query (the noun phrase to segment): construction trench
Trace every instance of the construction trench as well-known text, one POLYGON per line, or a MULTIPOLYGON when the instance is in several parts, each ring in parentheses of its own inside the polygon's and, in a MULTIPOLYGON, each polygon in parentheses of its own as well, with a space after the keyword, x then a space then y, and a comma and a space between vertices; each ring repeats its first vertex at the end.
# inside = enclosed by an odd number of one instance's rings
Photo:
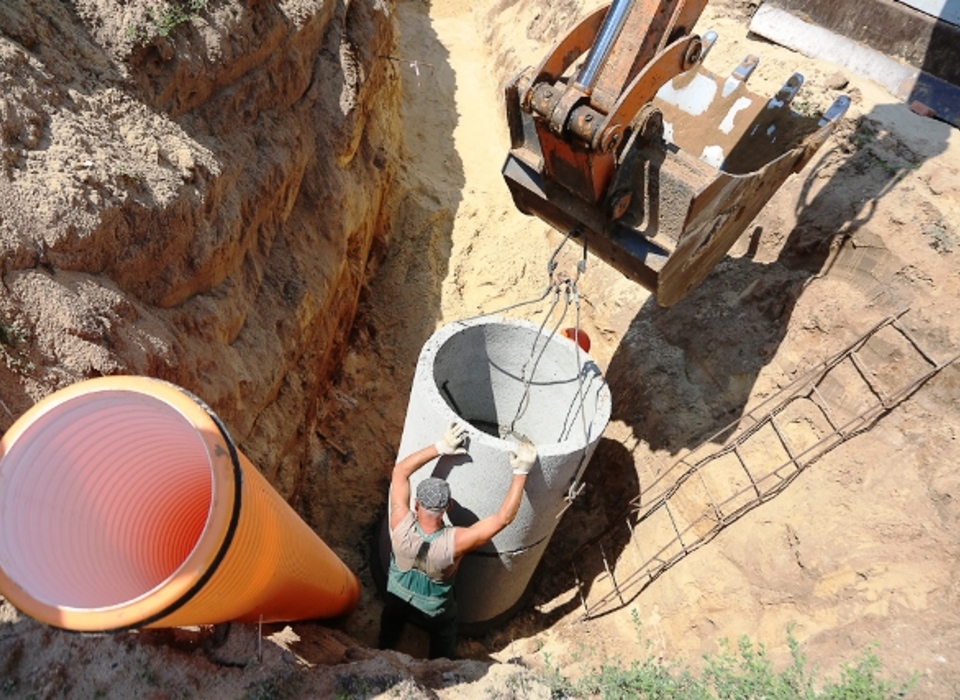
MULTIPOLYGON (((776 654, 786 654, 782 629, 799 620, 798 635, 820 662, 850 657, 873 636, 897 649, 884 659, 912 669, 923 654, 952 639, 938 591, 949 590, 950 567, 930 571, 931 588, 911 594, 899 571, 928 565, 951 547, 946 535, 928 535, 948 505, 926 503, 906 467, 893 476, 874 466, 889 458, 906 465, 948 464, 954 454, 941 438, 952 429, 954 330, 948 318, 954 279, 938 268, 931 273, 944 292, 919 291, 894 273, 889 253, 900 230, 857 231, 851 213, 848 233, 859 245, 834 247, 824 278, 811 260, 793 268, 775 252, 788 236, 801 256, 813 248, 793 232, 833 232, 851 194, 829 199, 830 174, 846 175, 857 198, 877 193, 878 221, 892 222, 897 180, 870 181, 877 158, 922 152, 902 176, 915 193, 934 180, 929 164, 942 162, 916 135, 942 134, 934 122, 891 121, 848 171, 838 149, 866 108, 858 100, 883 102, 861 82, 840 136, 832 136, 814 177, 792 176, 751 229, 691 298, 664 312, 643 289, 591 255, 578 282, 581 319, 550 317, 547 302, 501 313, 514 303, 540 298, 561 236, 518 212, 499 171, 509 144, 498 83, 510 72, 498 60, 491 72, 485 39, 467 9, 399 3, 402 32, 391 63, 402 78, 405 158, 397 176, 404 193, 389 251, 364 289, 343 361, 315 407, 316 430, 301 431, 305 470, 297 477, 268 450, 270 426, 254 428, 210 383, 228 421, 246 438, 239 448, 208 424, 199 439, 168 410, 183 399, 205 414, 204 395, 159 401, 164 428, 150 432, 149 443, 190 442, 209 455, 236 452, 235 463, 268 476, 256 532, 264 535, 264 518, 279 522, 270 537, 309 542, 288 561, 317 557, 307 577, 292 564, 274 601, 317 597, 300 585, 319 586, 329 606, 308 616, 354 612, 328 623, 370 647, 376 641, 387 475, 396 458, 435 440, 453 416, 472 423, 470 460, 443 459, 427 468, 450 479, 463 524, 499 505, 511 441, 521 436, 536 441, 542 455, 516 526, 464 563, 464 656, 476 659, 535 658, 540 648, 574 666, 578 643, 609 657, 638 646, 632 620, 639 620, 658 652, 673 658, 698 658, 724 636, 753 632, 776 654), (561 332, 579 324, 594 346, 587 352, 561 332), (873 510, 891 497, 910 522, 873 510), (935 435, 920 449, 910 448, 919 422, 935 435), (869 533, 877 527, 894 543, 882 551, 869 533), (897 532, 928 533, 896 548, 897 532), (884 635, 887 625, 912 632, 913 638, 884 635), (884 322, 894 315, 908 339, 884 322)), ((76 560, 57 549, 39 558, 48 518, 35 518, 32 534, 1 553, 16 560, 21 580, 43 580, 42 599, 59 596, 81 618, 83 606, 119 608, 171 576, 198 530, 195 518, 176 516, 192 528, 162 562, 147 551, 114 599, 107 585, 61 586, 105 540, 143 554, 143 542, 112 540, 110 522, 64 517, 53 540, 75 542, 76 560)), ((774 95, 801 60, 738 38, 725 8, 708 17, 721 34, 708 66, 725 77, 747 51, 759 50, 756 92, 774 95)), ((281 637, 288 609, 268 613, 248 590, 249 610, 215 610, 201 594, 216 582, 191 560, 198 578, 180 582, 202 609, 184 625, 237 618, 281 637)), ((162 458, 150 453, 141 470, 91 471, 91 479, 125 481, 123 502, 138 504, 123 516, 148 521, 155 505, 178 496, 153 480, 162 458)), ((177 598, 163 593, 161 605, 138 619, 94 615, 90 630, 171 624, 163 615, 177 598)), ((501 21, 561 32, 582 10, 565 6, 501 21)), ((808 88, 827 110, 839 92, 821 87, 832 68, 804 63, 808 88)), ((62 435, 90 449, 110 441, 95 419, 88 432, 62 435)), ((573 277, 582 258, 579 241, 570 241, 556 261, 573 277)), ((291 625, 304 642, 288 647, 308 660, 313 623, 291 625)), ((55 627, 69 626, 22 597, 18 607, 55 627)), ((928 246, 897 251, 917 269, 930 263, 928 246)), ((399 649, 423 657, 424 636, 413 628, 399 649)), ((68 486, 53 507, 68 514, 81 487, 68 486)), ((110 400, 109 410, 141 427, 125 402, 110 400)), ((111 493, 92 491, 108 510, 121 511, 111 493)), ((183 481, 205 481, 190 456, 183 481)), ((61 453, 58 441, 43 439, 40 454, 61 453)), ((27 508, 5 511, 5 519, 29 521, 27 508)), ((949 493, 949 476, 938 472, 936 488, 949 493)), ((130 454, 149 453, 131 439, 130 454)))
MULTIPOLYGON (((233 442, 219 418, 199 400, 177 386, 149 378, 120 376, 79 382, 46 398, 21 417, 7 432, 2 443, 3 538, 0 542, 0 588, 12 603, 35 619, 66 630, 98 632, 239 622, 278 622, 343 616, 352 611, 359 600, 359 581, 263 478, 233 442)), ((596 364, 575 342, 524 322, 487 317, 442 328, 427 342, 419 359, 397 460, 436 440, 438 427, 465 420, 468 426, 469 456, 443 457, 411 478, 412 489, 428 475, 446 479, 456 495, 456 507, 448 513, 452 525, 467 526, 497 511, 511 478, 510 453, 522 439, 538 446, 538 471, 527 483, 523 505, 511 526, 461 562, 460 616, 464 630, 478 630, 500 624, 517 610, 561 514, 570 503, 611 413, 610 394, 596 364)), ((379 547, 381 571, 386 571, 390 538, 384 528, 379 547)))

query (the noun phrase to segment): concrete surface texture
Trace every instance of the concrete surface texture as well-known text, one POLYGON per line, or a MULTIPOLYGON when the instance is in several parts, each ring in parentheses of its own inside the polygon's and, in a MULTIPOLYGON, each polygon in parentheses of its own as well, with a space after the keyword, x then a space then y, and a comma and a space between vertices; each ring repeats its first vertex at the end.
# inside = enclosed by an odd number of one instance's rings
POLYGON ((611 414, 610 392, 594 360, 570 340, 528 321, 483 317, 442 326, 424 345, 417 363, 397 459, 434 442, 451 421, 462 420, 469 425, 468 455, 444 456, 420 469, 411 479, 412 491, 422 479, 435 475, 449 481, 455 504, 448 515, 453 525, 466 526, 497 511, 512 479, 510 455, 519 440, 531 441, 538 449, 538 460, 527 480, 524 498, 515 520, 490 543, 465 557, 460 567, 458 600, 463 624, 491 623, 512 611, 519 602, 567 504, 567 495, 576 488, 611 414))

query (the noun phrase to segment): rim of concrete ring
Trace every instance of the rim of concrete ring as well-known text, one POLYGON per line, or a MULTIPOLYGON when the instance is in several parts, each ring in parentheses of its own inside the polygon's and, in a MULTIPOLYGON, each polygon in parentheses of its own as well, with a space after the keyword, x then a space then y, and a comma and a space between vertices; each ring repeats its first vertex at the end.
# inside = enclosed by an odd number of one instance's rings
MULTIPOLYGON (((612 402, 610 389, 603 373, 599 371, 598 375, 602 383, 596 403, 596 409, 587 427, 594 429, 599 425, 601 429, 589 436, 589 442, 583 443, 582 432, 575 429, 571 431, 571 438, 560 442, 537 443, 537 451, 541 458, 567 454, 584 449, 597 442, 602 435, 612 415, 612 402)), ((454 336, 470 328, 487 325, 515 326, 536 333, 540 325, 526 320, 493 316, 484 316, 476 318, 452 322, 438 329, 426 342, 421 353, 420 362, 430 361, 431 378, 435 358, 439 350, 454 336)), ((507 451, 512 449, 516 442, 496 437, 470 424, 472 441, 507 451)), ((441 394, 436 382, 432 380, 428 383, 430 398, 441 406, 440 411, 447 423, 458 420, 470 423, 453 410, 441 394)), ((555 334, 550 343, 569 344, 572 350, 576 351, 576 343, 572 340, 555 334)), ((580 349, 581 367, 588 362, 597 363, 590 354, 580 349)))

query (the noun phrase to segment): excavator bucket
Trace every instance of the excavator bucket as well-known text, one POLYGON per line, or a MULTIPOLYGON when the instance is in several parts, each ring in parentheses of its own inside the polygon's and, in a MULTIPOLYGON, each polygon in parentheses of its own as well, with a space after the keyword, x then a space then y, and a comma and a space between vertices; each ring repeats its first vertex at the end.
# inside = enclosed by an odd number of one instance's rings
MULTIPOLYGON (((546 97, 579 81, 573 77, 544 78, 544 69, 524 71, 506 87, 505 99, 512 144, 502 171, 518 209, 574 236, 585 236, 588 249, 619 271, 652 291, 659 305, 669 308, 697 286, 723 257, 790 174, 799 172, 826 140, 850 104, 843 95, 821 116, 807 116, 794 112, 790 104, 803 83, 802 75, 793 74, 775 95, 764 99, 745 86, 759 59, 748 55, 727 77, 718 77, 703 67, 702 60, 717 37, 712 31, 703 37, 687 37, 661 49, 630 81, 621 97, 606 111, 584 107, 571 111, 571 131, 565 131, 542 116, 558 113, 553 103, 541 108, 546 97), (637 105, 624 126, 615 123, 633 104, 637 105), (607 127, 606 133, 586 128, 599 120, 607 127), (645 88, 652 98, 639 102, 645 88), (591 141, 576 137, 594 135, 591 141)), ((559 44, 571 64, 569 37, 559 44)), ((580 89, 577 96, 583 106, 591 90, 580 89)))

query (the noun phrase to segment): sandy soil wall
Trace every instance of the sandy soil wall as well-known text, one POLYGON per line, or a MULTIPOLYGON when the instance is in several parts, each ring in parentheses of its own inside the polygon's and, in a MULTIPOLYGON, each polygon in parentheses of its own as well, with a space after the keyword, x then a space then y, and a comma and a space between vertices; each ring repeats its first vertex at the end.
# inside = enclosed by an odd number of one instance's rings
POLYGON ((0 363, 0 427, 6 428, 32 402, 60 386, 100 374, 137 373, 168 379, 197 393, 219 414, 247 454, 288 497, 295 491, 314 429, 317 396, 340 359, 372 251, 381 249, 389 234, 387 197, 400 148, 398 79, 390 57, 395 41, 395 18, 387 3, 302 0, 277 3, 231 1, 214 3, 187 22, 170 6, 89 0, 73 3, 12 1, 0 6, 0 165, 0 255, 3 287, 0 303, 4 363, 0 363))

